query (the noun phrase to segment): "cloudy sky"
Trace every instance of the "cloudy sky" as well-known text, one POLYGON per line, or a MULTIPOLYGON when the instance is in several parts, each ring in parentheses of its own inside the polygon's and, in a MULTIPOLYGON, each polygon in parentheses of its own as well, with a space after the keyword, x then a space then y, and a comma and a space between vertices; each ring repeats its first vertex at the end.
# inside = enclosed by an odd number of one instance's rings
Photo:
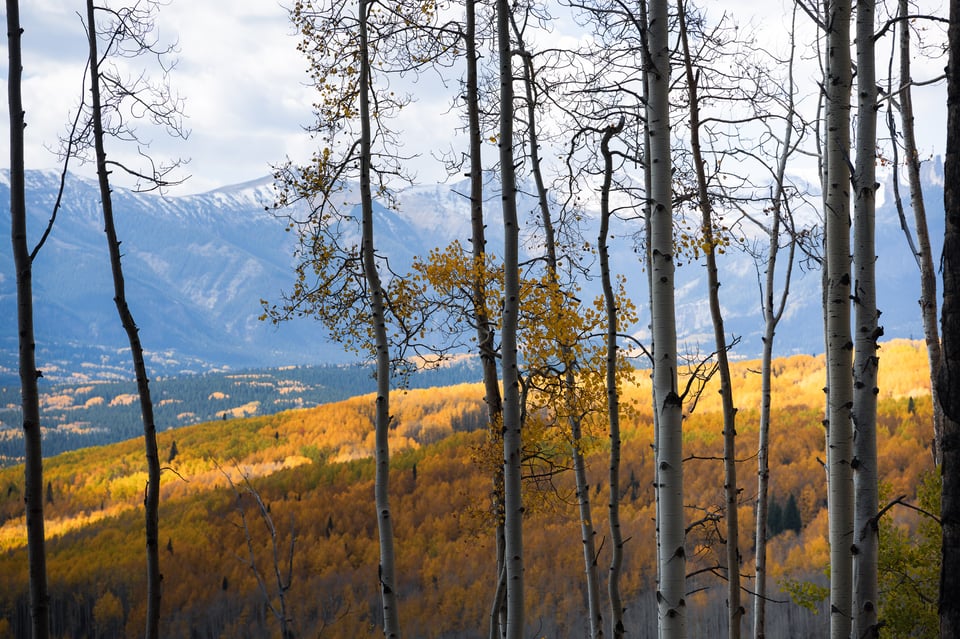
MULTIPOLYGON (((186 126, 191 132, 188 141, 172 140, 151 132, 151 152, 158 158, 188 157, 190 180, 172 193, 179 194, 200 192, 265 176, 270 173, 270 165, 289 157, 302 160, 310 155, 311 142, 302 127, 311 122, 311 92, 305 85, 305 63, 297 50, 285 7, 291 0, 173 0, 159 12, 159 37, 165 42, 177 41, 181 53, 172 79, 175 89, 185 98, 186 126)), ((76 0, 31 0, 20 3, 23 29, 24 99, 27 122, 27 168, 55 168, 59 164, 50 149, 55 148, 78 101, 85 56, 84 34, 76 0)), ((438 131, 452 132, 456 126, 456 115, 448 113, 450 86, 444 91, 436 80, 424 79, 415 88, 418 101, 401 123, 405 142, 416 152, 417 142, 435 138, 438 131)), ((721 7, 732 11, 739 22, 752 24, 759 34, 782 34, 789 1, 756 3, 746 1, 707 3, 713 17, 721 7), (749 18, 759 8, 773 13, 749 18)), ((942 85, 918 90, 917 102, 922 151, 942 154, 945 91, 942 85)), ((416 168, 422 181, 439 179, 442 172, 426 153, 416 168)), ((0 135, 0 166, 8 166, 8 121, 4 99, 0 135)), ((915 71, 916 77, 941 72, 942 60, 915 71)), ((7 78, 7 55, 5 38, 0 66, 7 78)), ((937 4, 929 9, 944 16, 946 10, 937 4)))
MULTIPOLYGON (((286 10, 274 0, 232 0, 228 3, 197 0, 175 0, 159 12, 158 33, 163 42, 177 42, 180 50, 178 65, 172 77, 173 87, 185 98, 186 126, 191 132, 188 140, 170 140, 151 132, 152 152, 159 158, 181 157, 191 159, 186 171, 192 176, 181 192, 198 192, 267 175, 270 163, 305 154, 309 141, 302 133, 302 126, 310 122, 310 93, 303 85, 305 63, 297 53, 286 10)), ((55 146, 78 102, 85 56, 84 30, 76 11, 82 4, 64 0, 21 2, 21 22, 23 26, 24 100, 27 122, 27 165, 31 168, 54 168, 58 162, 48 149, 55 146)), ((4 100, 3 140, 3 166, 9 163, 6 105, 4 100)), ((7 55, 4 39, 3 69, 6 78, 7 55)))

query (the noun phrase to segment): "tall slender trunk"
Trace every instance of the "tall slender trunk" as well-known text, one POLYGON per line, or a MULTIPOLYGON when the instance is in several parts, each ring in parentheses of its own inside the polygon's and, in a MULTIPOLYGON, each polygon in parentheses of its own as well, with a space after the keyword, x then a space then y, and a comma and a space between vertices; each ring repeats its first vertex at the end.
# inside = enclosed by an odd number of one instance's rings
POLYGON ((714 238, 712 213, 699 137, 699 97, 689 49, 684 17, 682 0, 678 4, 681 35, 689 96, 691 149, 696 172, 701 212, 701 232, 705 249, 706 266, 708 279, 708 297, 714 331, 714 337, 717 354, 723 417, 724 453, 724 485, 726 500, 726 546, 728 637, 736 639, 740 636, 741 621, 744 611, 740 604, 740 593, 738 499, 738 490, 736 470, 735 421, 736 409, 734 405, 725 331, 719 297, 719 280, 714 238))
POLYGON ((831 639, 849 639, 852 618, 852 562, 854 494, 852 473, 853 457, 853 432, 851 418, 853 395, 851 352, 853 348, 850 324, 851 275, 850 270, 850 98, 852 79, 850 36, 851 0, 831 0, 827 20, 826 137, 827 172, 825 205, 826 267, 827 413, 828 442, 827 459, 829 478, 828 508, 829 512, 831 631, 831 639))
MULTIPOLYGON (((930 371, 934 429, 933 454, 935 463, 940 464, 943 423, 943 412, 939 401, 936 380, 940 366, 941 348, 937 318, 937 280, 920 177, 920 163, 915 133, 911 83, 911 31, 908 22, 903 22, 900 31, 900 80, 902 88, 899 92, 902 134, 905 154, 905 161, 910 187, 910 196, 919 248, 918 260, 921 274, 921 297, 919 302, 930 371)), ((909 11, 907 0, 899 0, 899 16, 907 16, 909 11)))
POLYGON ((525 636, 523 530, 523 509, 521 475, 521 405, 517 342, 520 296, 519 259, 519 231, 516 198, 516 179, 514 166, 513 115, 514 93, 511 52, 510 21, 511 4, 507 0, 496 0, 496 19, 500 90, 499 141, 501 180, 501 197, 504 232, 504 297, 502 309, 501 335, 503 391, 504 503, 507 601, 507 618, 506 639, 521 639, 525 636))
POLYGON ((653 382, 658 417, 657 466, 659 473, 656 489, 659 494, 658 543, 659 583, 657 592, 659 632, 660 639, 681 639, 686 636, 685 571, 685 524, 683 503, 682 432, 682 400, 678 392, 674 287, 671 138, 669 104, 671 54, 668 30, 668 8, 666 0, 650 0, 648 38, 651 61, 647 74, 649 85, 647 112, 650 139, 651 185, 651 228, 650 247, 652 258, 652 330, 655 347, 653 382))
POLYGON ((369 0, 359 0, 359 108, 361 129, 360 150, 360 185, 362 228, 362 251, 363 269, 368 289, 372 328, 375 342, 376 362, 375 460, 375 502, 377 513, 380 553, 379 580, 383 618, 383 633, 389 639, 397 639, 401 636, 399 620, 397 586, 395 571, 394 540, 389 495, 390 360, 389 345, 386 330, 385 307, 381 282, 376 261, 371 180, 372 142, 370 104, 370 81, 372 75, 368 37, 369 0))
MULTIPOLYGON (((586 580, 588 613, 591 638, 595 639, 603 635, 603 623, 600 598, 599 571, 597 560, 595 533, 591 511, 590 492, 586 474, 586 464, 582 450, 582 419, 579 414, 575 373, 577 362, 570 344, 560 343, 559 348, 564 369, 563 373, 562 390, 567 422, 570 429, 572 454, 581 533, 581 542, 586 580)), ((558 268, 559 261, 556 249, 556 234, 550 210, 548 194, 542 174, 536 113, 537 100, 533 65, 531 56, 526 50, 519 30, 514 23, 517 45, 522 62, 528 126, 528 141, 532 174, 534 178, 543 228, 546 253, 546 267, 552 284, 559 289, 560 284, 558 268)), ((568 311, 563 307, 548 309, 549 314, 558 318, 568 311)))
POLYGON ((711 199, 709 194, 699 133, 700 122, 698 86, 689 49, 683 0, 678 0, 678 18, 688 92, 691 152, 696 174, 699 205, 701 212, 701 233, 705 247, 709 307, 711 313, 719 374, 723 421, 724 455, 724 486, 726 506, 726 553, 725 558, 727 577, 728 638, 739 639, 744 611, 741 605, 740 592, 740 566, 738 506, 738 489, 736 467, 736 429, 735 420, 736 410, 733 399, 732 381, 727 353, 727 344, 719 296, 720 286, 716 256, 711 199))
MULTIPOLYGON (((465 12, 466 99, 469 143, 469 165, 472 255, 474 263, 474 276, 472 284, 473 308, 484 387, 489 430, 499 439, 502 435, 502 401, 495 348, 495 328, 487 309, 486 246, 483 191, 482 141, 479 108, 478 54, 476 37, 476 0, 466 0, 465 12)), ((493 478, 492 509, 495 518, 496 582, 490 619, 489 638, 494 639, 502 634, 505 584, 503 502, 503 465, 497 467, 493 478)))
POLYGON ((856 163, 853 179, 855 194, 854 231, 854 253, 855 289, 853 293, 856 331, 855 336, 853 419, 855 433, 852 465, 855 489, 853 591, 853 637, 871 637, 880 631, 877 625, 878 591, 878 472, 876 423, 877 409, 878 339, 883 330, 878 325, 875 271, 876 254, 875 230, 877 92, 876 86, 874 34, 875 0, 858 0, 856 20, 857 83, 858 109, 856 151, 856 163))
POLYGON ((943 538, 939 601, 941 637, 960 637, 960 395, 955 390, 960 387, 960 58, 960 0, 950 0, 948 39, 946 154, 944 160, 944 188, 945 232, 941 266, 943 281, 943 299, 941 313, 942 345, 943 357, 937 381, 940 401, 944 414, 944 424, 941 472, 942 476, 941 514, 943 538))
POLYGON ((608 247, 609 227, 611 213, 609 201, 613 170, 613 160, 609 145, 611 139, 623 129, 625 119, 621 118, 619 123, 604 130, 601 142, 601 153, 603 160, 603 180, 601 188, 601 212, 598 248, 606 321, 606 351, 605 378, 610 445, 609 460, 609 493, 608 512, 611 540, 611 554, 608 575, 608 593, 611 623, 611 633, 614 639, 622 639, 625 633, 623 618, 624 612, 620 587, 623 559, 624 542, 620 519, 620 479, 621 451, 619 386, 617 381, 619 316, 612 281, 608 247))
MULTIPOLYGON (((648 287, 648 308, 653 309, 654 283, 652 243, 652 188, 653 172, 651 154, 650 121, 645 116, 643 126, 643 142, 644 154, 643 169, 645 198, 642 209, 644 226, 643 235, 645 239, 643 261, 648 287)), ((653 62, 650 54, 648 5, 647 0, 639 0, 640 10, 640 23, 643 29, 642 38, 642 104, 649 104, 650 94, 650 77, 653 72, 653 62)), ((652 382, 651 372, 651 408, 653 432, 653 453, 656 461, 659 449, 659 415, 656 386, 652 382)), ((655 521, 659 522, 661 517, 660 505, 659 476, 660 471, 658 463, 654 463, 653 477, 655 512, 655 521)), ((656 345, 652 322, 648 326, 651 333, 650 352, 652 357, 651 366, 656 358, 656 345)), ((658 559, 656 563, 656 583, 660 584, 660 564, 658 559)), ((658 531, 657 542, 659 548, 660 539, 658 531)))
POLYGON ((147 567, 147 602, 145 635, 147 639, 156 639, 159 635, 162 576, 159 561, 159 525, 160 467, 152 400, 139 331, 126 299, 119 241, 117 237, 112 205, 112 196, 105 150, 100 87, 100 76, 94 1, 86 0, 87 15, 92 119, 98 180, 114 288, 114 299, 120 320, 128 339, 137 384, 144 434, 144 443, 148 477, 144 500, 147 567))
POLYGON ((17 0, 7 0, 8 76, 8 103, 10 123, 10 201, 12 249, 16 274, 18 335, 19 339, 19 375, 21 387, 21 406, 25 453, 24 490, 30 581, 30 609, 33 639, 46 639, 49 635, 49 598, 47 581, 43 503, 42 437, 40 419, 38 380, 40 373, 36 368, 34 334, 32 282, 32 259, 27 242, 25 187, 24 135, 25 123, 21 89, 22 70, 21 49, 22 32, 19 15, 19 4, 17 0))
MULTIPOLYGON (((772 401, 771 382, 775 332, 786 306, 792 273, 796 239, 791 235, 785 276, 779 300, 775 307, 774 292, 780 245, 781 217, 784 213, 784 183, 787 161, 791 151, 794 116, 794 96, 793 64, 794 46, 793 29, 791 29, 791 45, 788 70, 787 107, 784 137, 775 175, 774 193, 771 204, 772 221, 769 231, 766 270, 762 292, 763 302, 764 329, 761 362, 761 398, 759 422, 757 463, 757 503, 755 517, 755 590, 753 614, 754 639, 764 639, 766 634, 765 621, 767 590, 767 526, 769 475, 769 436, 772 401)), ((795 21, 796 8, 792 14, 795 21)))

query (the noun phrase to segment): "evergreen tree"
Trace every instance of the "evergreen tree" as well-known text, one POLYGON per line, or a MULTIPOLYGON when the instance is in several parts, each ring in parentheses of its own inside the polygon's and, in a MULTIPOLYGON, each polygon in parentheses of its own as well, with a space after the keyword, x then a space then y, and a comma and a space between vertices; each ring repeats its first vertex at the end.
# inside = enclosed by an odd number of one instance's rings
POLYGON ((771 537, 774 537, 784 530, 783 521, 783 510, 778 501, 771 499, 769 508, 767 512, 767 526, 771 537))
POLYGON ((792 530, 798 533, 802 530, 802 520, 795 496, 791 493, 781 513, 781 530, 792 530))

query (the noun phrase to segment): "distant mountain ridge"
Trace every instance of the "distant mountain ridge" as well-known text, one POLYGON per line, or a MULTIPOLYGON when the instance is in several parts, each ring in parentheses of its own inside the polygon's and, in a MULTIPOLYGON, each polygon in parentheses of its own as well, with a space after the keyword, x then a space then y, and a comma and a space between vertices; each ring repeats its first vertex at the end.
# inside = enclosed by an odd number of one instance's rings
MULTIPOLYGON (((328 343, 320 326, 309 320, 292 321, 275 328, 258 320, 261 299, 276 301, 293 282, 295 238, 268 209, 274 199, 270 177, 195 195, 168 198, 116 188, 114 195, 119 237, 122 241, 128 298, 150 357, 151 374, 164 376, 234 368, 347 362, 349 358, 336 344, 328 343)), ((117 320, 96 182, 71 175, 56 226, 35 263, 34 285, 38 362, 46 377, 57 380, 130 378, 126 339, 117 320)), ((377 204, 378 248, 403 270, 415 256, 458 239, 466 245, 469 237, 469 208, 464 184, 414 186, 398 192, 396 210, 377 204)), ((888 181, 878 199, 879 300, 886 337, 920 337, 918 272, 901 233, 888 181)), ((757 270, 751 258, 733 249, 721 258, 721 295, 728 332, 743 337, 734 355, 747 358, 759 354, 761 325, 757 270)), ((777 353, 821 352, 820 273, 797 270, 789 306, 777 335, 777 353)), ((678 269, 677 306, 679 336, 689 350, 713 351, 703 269, 692 263, 678 269)), ((0 378, 14 378, 17 369, 15 288, 10 242, 0 242, 0 371, 0 378)), ((639 325, 630 329, 641 338, 646 334, 646 278, 630 237, 638 228, 618 220, 612 254, 614 268, 628 277, 631 295, 641 308, 639 325)), ((35 242, 47 223, 60 179, 53 171, 27 171, 27 195, 30 241, 35 242)), ((942 232, 942 167, 937 160, 924 164, 924 188, 937 259, 942 232)), ((499 253, 503 247, 498 202, 492 198, 488 213, 489 251, 499 253)), ((9 209, 9 172, 0 172, 0 201, 9 209)), ((584 300, 600 292, 596 279, 584 283, 584 300)), ((584 236, 595 241, 595 220, 584 220, 584 236)), ((521 211, 533 210, 533 199, 522 197, 521 211)))

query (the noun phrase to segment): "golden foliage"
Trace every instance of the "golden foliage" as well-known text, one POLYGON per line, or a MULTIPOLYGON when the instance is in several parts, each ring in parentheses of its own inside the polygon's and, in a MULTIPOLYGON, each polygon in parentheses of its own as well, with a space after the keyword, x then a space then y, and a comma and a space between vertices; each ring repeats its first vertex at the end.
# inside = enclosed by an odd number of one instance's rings
MULTIPOLYGON (((283 545, 295 529, 297 540, 293 583, 289 595, 300 633, 338 637, 368 636, 375 621, 377 546, 373 506, 372 395, 310 409, 187 427, 158 434, 161 451, 177 439, 178 455, 162 478, 161 529, 165 635, 186 636, 199 625, 215 636, 241 636, 254 626, 263 637, 277 630, 262 618, 262 600, 249 568, 236 558, 248 553, 236 510, 243 507, 254 522, 256 505, 230 491, 215 464, 247 475, 269 506, 283 545)), ((427 390, 410 390, 394 395, 391 443, 394 454, 391 486, 404 621, 411 636, 434 637, 442 632, 467 634, 485 626, 494 580, 489 518, 473 516, 489 505, 490 473, 470 458, 489 436, 479 383, 427 390)), ((123 610, 115 634, 137 633, 142 623, 142 500, 144 481, 141 441, 76 451, 45 460, 45 472, 58 498, 48 506, 49 571, 52 590, 83 598, 97 624, 115 619, 117 597, 123 610)), ((801 355, 775 361, 773 422, 771 432, 771 496, 781 502, 794 494, 804 526, 800 534, 785 532, 770 541, 770 576, 797 582, 821 577, 827 562, 822 379, 823 359, 801 355)), ((882 344, 880 370, 879 442, 882 479, 893 494, 916 494, 918 478, 933 466, 928 446, 932 431, 925 358, 921 343, 895 341, 882 344)), ((572 633, 580 616, 582 571, 573 478, 567 473, 554 477, 551 495, 529 510, 525 538, 532 618, 552 619, 572 633)), ((654 586, 654 531, 652 426, 648 370, 623 374, 623 392, 633 405, 623 422, 622 519, 627 545, 622 591, 630 602, 654 586)), ((692 414, 686 411, 687 497, 691 513, 716 513, 723 503, 719 403, 712 379, 692 414)), ((13 623, 12 613, 27 591, 20 468, 0 469, 0 625, 13 623)), ((740 401, 738 455, 741 477, 754 478, 759 380, 756 362, 739 362, 732 367, 740 401)), ((587 453, 588 481, 600 504, 607 498, 605 440, 596 437, 587 453)), ((691 567, 711 566, 721 549, 708 525, 691 531, 691 567)), ((748 479, 741 488, 742 548, 749 552, 755 488, 748 479)), ((269 562, 266 539, 257 539, 258 561, 269 562)), ((594 523, 602 535, 605 519, 598 514, 594 523)), ((713 584, 705 572, 702 585, 713 584)))

